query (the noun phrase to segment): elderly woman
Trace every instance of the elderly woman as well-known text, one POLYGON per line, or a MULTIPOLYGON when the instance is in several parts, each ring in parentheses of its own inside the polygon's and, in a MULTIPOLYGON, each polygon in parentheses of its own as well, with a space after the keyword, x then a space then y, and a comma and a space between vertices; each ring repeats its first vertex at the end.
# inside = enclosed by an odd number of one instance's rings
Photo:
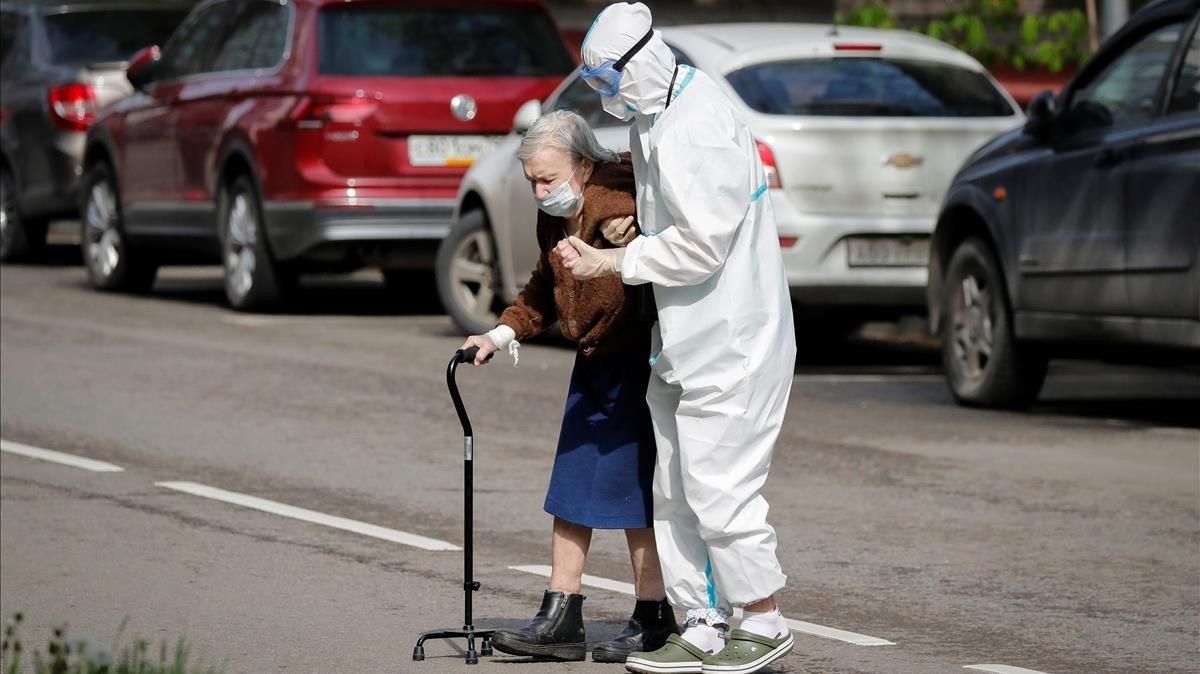
POLYGON ((553 517, 552 575, 537 615, 525 628, 497 632, 493 640, 496 649, 509 654, 582 661, 587 653, 582 613, 581 577, 593 529, 624 529, 632 563, 637 602, 626 628, 613 640, 593 647, 593 659, 599 662, 624 662, 630 652, 657 649, 678 629, 671 607, 666 600, 652 526, 651 485, 655 462, 655 448, 645 396, 648 379, 649 324, 639 318, 638 291, 616 278, 577 281, 552 251, 557 243, 572 235, 600 248, 626 244, 636 236, 633 171, 629 160, 601 147, 583 117, 566 110, 546 114, 527 131, 517 153, 538 205, 537 236, 541 254, 531 278, 513 304, 504 311, 495 330, 468 338, 463 347, 480 347, 475 365, 482 365, 492 353, 541 333, 557 322, 563 335, 578 344, 555 460, 544 508, 553 517))

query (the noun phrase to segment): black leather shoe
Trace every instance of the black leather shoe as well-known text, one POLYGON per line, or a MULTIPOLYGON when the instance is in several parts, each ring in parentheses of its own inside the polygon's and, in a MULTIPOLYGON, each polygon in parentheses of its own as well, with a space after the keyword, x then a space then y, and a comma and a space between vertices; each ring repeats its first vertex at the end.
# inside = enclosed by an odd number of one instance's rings
POLYGON ((586 641, 582 615, 583 595, 546 591, 540 609, 529 625, 516 630, 500 630, 495 632, 491 642, 495 649, 507 654, 568 661, 583 661, 586 657, 586 641))
POLYGON ((658 650, 665 644, 669 635, 680 633, 673 611, 668 601, 664 599, 660 601, 638 600, 632 615, 623 631, 613 640, 596 645, 592 650, 594 662, 615 663, 624 663, 631 652, 650 652, 658 650))

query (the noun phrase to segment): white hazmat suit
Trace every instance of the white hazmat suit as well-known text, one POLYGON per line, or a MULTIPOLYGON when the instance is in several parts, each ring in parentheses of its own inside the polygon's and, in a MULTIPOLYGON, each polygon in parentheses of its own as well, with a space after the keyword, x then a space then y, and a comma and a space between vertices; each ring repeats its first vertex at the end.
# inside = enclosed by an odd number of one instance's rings
MULTIPOLYGON (((731 608, 771 597, 786 581, 776 557, 776 532, 767 521, 768 505, 761 493, 789 398, 796 353, 791 305, 766 178, 754 138, 730 100, 706 74, 686 65, 677 67, 671 51, 657 33, 625 66, 617 95, 603 98, 606 111, 632 113, 631 148, 636 179, 638 220, 644 234, 629 244, 619 266, 626 284, 652 284, 660 318, 652 336, 652 374, 647 395, 658 447, 654 491, 654 526, 670 602, 689 611, 689 622, 698 618, 713 624, 728 616, 731 608)), ((650 11, 640 4, 613 4, 600 14, 583 42, 582 58, 589 69, 619 58, 652 29, 650 11)))

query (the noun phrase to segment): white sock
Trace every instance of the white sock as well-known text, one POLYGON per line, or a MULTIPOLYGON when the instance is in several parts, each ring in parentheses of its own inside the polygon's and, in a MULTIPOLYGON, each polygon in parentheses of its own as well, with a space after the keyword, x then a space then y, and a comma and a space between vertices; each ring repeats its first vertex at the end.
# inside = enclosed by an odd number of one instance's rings
POLYGON ((765 612, 756 612, 744 611, 743 618, 740 628, 752 633, 774 639, 779 639, 788 632, 790 628, 778 608, 765 612))
POLYGON ((682 634, 682 638, 706 653, 714 654, 721 651, 725 645, 720 629, 703 622, 687 628, 682 634))

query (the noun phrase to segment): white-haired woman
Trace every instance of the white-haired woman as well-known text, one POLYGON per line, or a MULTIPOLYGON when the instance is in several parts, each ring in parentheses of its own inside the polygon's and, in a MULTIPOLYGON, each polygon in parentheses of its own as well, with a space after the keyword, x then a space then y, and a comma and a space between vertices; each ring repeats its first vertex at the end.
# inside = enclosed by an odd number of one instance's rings
POLYGON ((491 353, 536 335, 557 323, 563 335, 579 344, 544 510, 553 516, 552 575, 537 616, 524 628, 497 632, 492 642, 497 650, 510 654, 566 660, 584 660, 586 643, 582 614, 581 576, 593 529, 625 529, 633 569, 637 602, 629 622, 618 638, 593 647, 594 661, 623 663, 630 652, 657 649, 678 629, 664 589, 653 533, 651 487, 656 453, 645 396, 649 373, 649 322, 641 317, 655 312, 640 310, 641 295, 616 277, 585 281, 576 280, 552 251, 559 242, 572 235, 598 247, 623 246, 636 236, 633 169, 628 159, 601 147, 584 119, 572 111, 554 111, 540 118, 526 133, 517 152, 539 208, 537 238, 541 253, 534 273, 516 300, 500 317, 498 327, 486 334, 469 337, 464 345, 480 347, 475 365, 482 365, 491 353))

